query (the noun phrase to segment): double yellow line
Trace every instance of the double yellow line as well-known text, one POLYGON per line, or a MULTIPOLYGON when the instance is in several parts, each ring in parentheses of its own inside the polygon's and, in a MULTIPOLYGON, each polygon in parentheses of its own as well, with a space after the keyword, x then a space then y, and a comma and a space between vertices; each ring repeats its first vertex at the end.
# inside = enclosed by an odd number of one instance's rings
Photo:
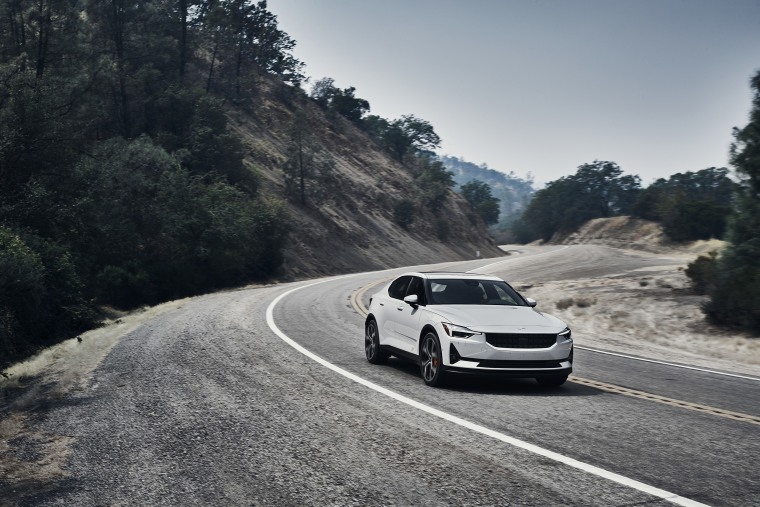
MULTIPOLYGON (((737 421, 760 425, 760 417, 726 410, 714 407, 670 398, 642 391, 627 388, 620 386, 574 376, 570 376, 568 380, 574 383, 611 393, 682 408, 737 421)), ((363 317, 368 316, 368 311, 363 302, 364 295, 373 287, 390 280, 389 277, 366 284, 352 293, 350 297, 350 303, 356 312, 363 317)))

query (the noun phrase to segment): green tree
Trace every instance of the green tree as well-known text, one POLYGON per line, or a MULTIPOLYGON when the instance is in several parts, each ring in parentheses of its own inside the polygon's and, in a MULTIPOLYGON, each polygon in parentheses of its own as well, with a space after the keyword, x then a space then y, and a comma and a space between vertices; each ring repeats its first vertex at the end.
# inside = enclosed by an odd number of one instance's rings
POLYGON ((479 180, 475 179, 461 186, 460 191, 472 208, 483 220, 488 225, 496 224, 499 220, 499 200, 492 196, 491 187, 487 184, 479 180))
POLYGON ((455 185, 452 177, 452 173, 446 170, 442 163, 432 157, 424 156, 417 159, 419 174, 415 180, 415 183, 421 196, 423 203, 433 211, 438 211, 443 205, 450 191, 455 185))
POLYGON ((322 148, 317 142, 312 132, 306 114, 302 111, 297 111, 288 128, 289 143, 287 149, 287 158, 283 167, 286 193, 297 196, 302 205, 307 205, 309 198, 319 200, 325 192, 325 187, 329 187, 332 183, 331 166, 322 154, 322 148))
POLYGON ((310 95, 315 101, 319 105, 324 108, 328 108, 333 98, 338 91, 338 90, 334 85, 334 79, 326 77, 314 82, 310 95))
POLYGON ((729 224, 727 237, 729 244, 715 264, 714 283, 708 290, 710 301, 706 307, 706 313, 712 321, 720 324, 739 327, 760 334, 760 71, 750 80, 754 95, 748 124, 740 129, 734 129, 734 141, 731 151, 731 162, 741 179, 738 187, 735 208, 729 224))
POLYGON ((513 230, 518 240, 527 242, 539 239, 549 240, 556 232, 569 233, 591 219, 611 217, 629 213, 640 189, 639 176, 623 175, 619 166, 613 162, 603 161, 580 165, 575 174, 548 183, 544 189, 538 190, 520 218, 513 224, 513 230))
POLYGON ((64 248, 52 242, 31 234, 19 234, 4 226, 0 226, 0 367, 12 359, 31 352, 38 347, 49 344, 56 339, 91 323, 94 313, 83 297, 81 282, 75 270, 70 253, 64 248))
POLYGON ((415 214, 415 207, 413 202, 407 199, 403 199, 394 205, 394 221, 403 228, 406 229, 414 222, 415 214))
POLYGON ((310 95, 321 107, 337 113, 355 123, 360 124, 364 114, 370 110, 370 106, 367 100, 355 96, 355 87, 340 89, 334 86, 334 79, 325 77, 315 82, 310 95))
MULTIPOLYGON (((388 123, 386 128, 382 131, 380 140, 388 150, 398 161, 402 161, 406 155, 412 151, 431 150, 436 148, 440 145, 441 139, 434 130, 432 125, 428 122, 412 115, 404 115, 401 118, 388 123)), ((379 122, 375 122, 376 126, 381 124, 379 122)))
POLYGON ((291 54, 297 42, 278 27, 277 17, 268 10, 266 1, 262 0, 255 3, 244 0, 222 0, 224 1, 200 2, 194 21, 198 25, 201 38, 200 50, 211 58, 202 57, 198 60, 207 64, 206 90, 218 89, 238 98, 243 92, 242 83, 247 75, 254 75, 258 72, 264 72, 278 76, 282 80, 295 86, 299 86, 304 77, 302 73, 303 64, 291 54))
POLYGON ((733 196, 735 184, 728 176, 728 169, 712 167, 695 172, 677 173, 667 179, 661 178, 639 193, 631 211, 633 215, 646 219, 661 222, 667 235, 675 241, 685 241, 723 237, 729 215, 732 209, 733 196))
POLYGON ((379 141, 383 140, 390 126, 390 122, 384 118, 377 115, 367 115, 362 119, 361 126, 369 135, 379 141))
POLYGON ((369 102, 355 96, 355 87, 350 87, 342 90, 336 90, 332 97, 330 105, 331 109, 353 122, 357 123, 361 120, 363 115, 370 110, 369 102))

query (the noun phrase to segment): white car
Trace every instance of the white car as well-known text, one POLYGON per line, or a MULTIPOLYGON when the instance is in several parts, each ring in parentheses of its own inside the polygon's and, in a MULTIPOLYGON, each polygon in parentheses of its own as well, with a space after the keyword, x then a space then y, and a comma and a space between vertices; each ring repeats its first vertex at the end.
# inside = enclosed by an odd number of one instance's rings
POLYGON ((385 363, 391 355, 408 358, 418 363, 425 383, 431 386, 439 385, 448 372, 492 374, 534 378, 543 386, 561 386, 572 371, 573 343, 569 327, 560 319, 534 309, 536 302, 529 298, 524 298, 502 279, 478 274, 442 272, 410 272, 397 278, 371 297, 365 325, 365 351, 368 362, 375 364, 385 363))

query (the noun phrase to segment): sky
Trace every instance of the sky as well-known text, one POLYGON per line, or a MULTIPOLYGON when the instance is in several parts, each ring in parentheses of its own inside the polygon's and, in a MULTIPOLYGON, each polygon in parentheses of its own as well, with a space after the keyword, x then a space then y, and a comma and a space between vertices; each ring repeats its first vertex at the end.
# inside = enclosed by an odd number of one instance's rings
POLYGON ((532 175, 538 185, 574 173, 579 165, 597 160, 616 161, 626 174, 639 174, 643 184, 680 172, 727 166, 732 127, 746 125, 751 104, 750 77, 760 69, 760 0, 268 0, 268 8, 278 17, 279 26, 298 42, 293 54, 306 64, 305 73, 313 81, 330 76, 338 88, 356 87, 356 95, 369 101, 372 113, 392 120, 408 113, 430 122, 443 141, 438 154, 454 156, 507 173, 513 171, 520 177, 532 175))

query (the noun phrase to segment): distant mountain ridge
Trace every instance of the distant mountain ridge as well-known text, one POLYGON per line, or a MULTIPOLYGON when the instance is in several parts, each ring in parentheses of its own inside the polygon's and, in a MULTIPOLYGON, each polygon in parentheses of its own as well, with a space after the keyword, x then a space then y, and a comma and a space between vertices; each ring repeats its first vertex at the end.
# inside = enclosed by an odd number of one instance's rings
POLYGON ((477 165, 457 157, 447 156, 441 156, 440 160, 448 170, 452 172, 454 181, 460 186, 474 180, 479 180, 491 186, 493 196, 500 200, 500 221, 512 214, 523 209, 527 204, 535 190, 533 186, 533 180, 529 177, 524 179, 517 176, 512 171, 508 174, 489 168, 485 164, 477 165))

